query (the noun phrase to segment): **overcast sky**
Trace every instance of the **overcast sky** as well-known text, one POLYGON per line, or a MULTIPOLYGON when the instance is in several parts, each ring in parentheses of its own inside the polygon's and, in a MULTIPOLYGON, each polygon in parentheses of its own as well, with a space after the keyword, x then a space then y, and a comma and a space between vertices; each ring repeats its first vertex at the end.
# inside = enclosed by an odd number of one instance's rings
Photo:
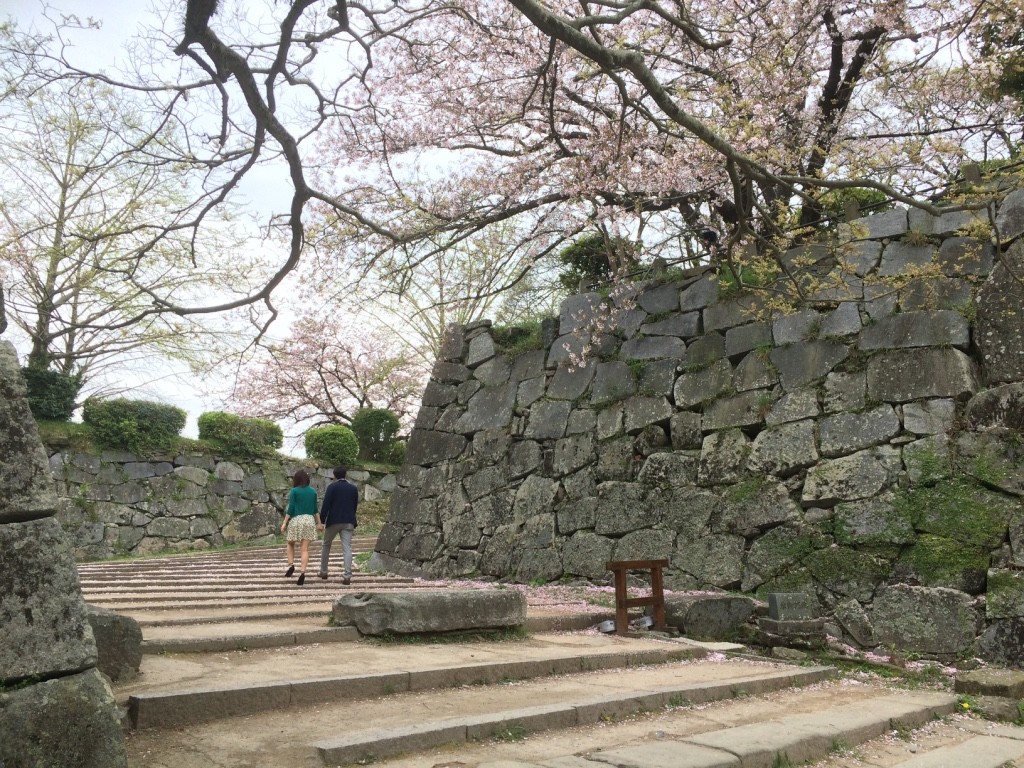
MULTIPOLYGON (((100 30, 69 31, 67 37, 73 47, 69 56, 74 63, 84 68, 111 71, 121 69, 127 60, 126 45, 142 28, 161 26, 161 17, 150 2, 136 3, 119 0, 55 0, 48 10, 39 0, 4 0, 0 5, 0 17, 9 16, 15 20, 19 28, 44 33, 52 32, 53 26, 43 14, 57 20, 63 15, 75 14, 83 23, 88 17, 101 21, 100 30)), ((182 407, 190 413, 186 434, 196 436, 195 420, 202 411, 220 408, 229 380, 197 381, 187 369, 168 363, 163 370, 139 372, 139 380, 150 381, 130 396, 159 399, 182 407)), ((257 167, 244 187, 249 210, 258 220, 264 221, 273 210, 286 210, 290 191, 285 168, 257 167)), ((274 336, 282 336, 287 332, 288 317, 274 325, 274 336)), ((252 247, 271 248, 277 247, 254 241, 252 247)), ((14 341, 23 355, 27 351, 15 336, 14 341)), ((181 0, 177 13, 183 13, 185 0, 181 0)))

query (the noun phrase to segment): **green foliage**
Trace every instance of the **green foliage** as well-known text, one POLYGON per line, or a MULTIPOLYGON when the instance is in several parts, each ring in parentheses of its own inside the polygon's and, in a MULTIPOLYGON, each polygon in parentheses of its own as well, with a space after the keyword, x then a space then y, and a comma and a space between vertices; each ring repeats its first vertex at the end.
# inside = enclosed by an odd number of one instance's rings
POLYGON ((928 487, 918 487, 899 493, 894 500, 894 508, 899 512, 907 515, 917 530, 981 548, 991 548, 999 545, 1003 539, 1007 522, 1006 505, 999 503, 999 497, 977 484, 961 477, 940 481, 928 487))
POLYGON ((379 532, 385 523, 388 511, 389 504, 389 500, 385 498, 382 498, 371 501, 364 501, 359 504, 358 509, 358 520, 360 532, 367 532, 372 533, 379 532))
POLYGON ((155 450, 171 450, 186 421, 186 411, 176 407, 149 401, 118 398, 105 400, 90 398, 85 401, 83 408, 83 421, 90 427, 94 441, 101 446, 132 451, 137 453, 155 450))
POLYGON ((731 265, 724 263, 718 274, 719 284, 719 296, 720 300, 731 298, 747 287, 761 287, 769 285, 779 275, 779 269, 773 261, 763 260, 738 266, 734 269, 731 265))
POLYGON ((44 445, 50 448, 70 448, 83 452, 87 452, 93 449, 91 438, 91 431, 87 425, 65 421, 49 421, 36 419, 40 438, 44 445))
POLYGON ((398 416, 390 410, 379 408, 363 408, 356 411, 351 420, 351 431, 355 434, 360 450, 360 457, 378 461, 388 460, 395 437, 400 426, 398 416))
POLYGON ((881 212, 893 209, 893 203, 886 194, 878 190, 861 188, 850 188, 848 189, 835 189, 825 192, 819 199, 825 214, 834 220, 844 220, 847 202, 857 202, 862 216, 881 212))
POLYGON ((80 375, 70 375, 48 369, 31 366, 21 369, 28 391, 27 397, 33 417, 38 420, 69 421, 75 408, 77 396, 84 382, 80 375))
POLYGON ((585 280, 592 283, 609 281, 613 276, 613 266, 609 253, 617 254, 617 259, 620 264, 631 263, 636 260, 636 249, 634 245, 620 238, 607 242, 601 233, 591 233, 583 236, 558 254, 558 260, 565 268, 559 273, 558 280, 568 293, 573 294, 577 292, 580 281, 585 280))
POLYGON ((502 352, 510 356, 515 357, 526 352, 542 348, 541 322, 537 321, 529 321, 515 326, 492 326, 491 335, 497 348, 502 352))
POLYGON ((359 454, 359 442, 354 432, 348 427, 341 425, 328 425, 328 426, 312 428, 306 432, 304 439, 305 448, 308 456, 329 466, 346 466, 352 464, 357 458, 359 454))
POLYGON ((240 417, 234 414, 214 411, 201 414, 198 419, 199 439, 210 441, 230 455, 247 457, 264 455, 269 449, 279 449, 283 443, 283 432, 276 423, 264 419, 240 417))
POLYGON ((498 741, 507 742, 515 742, 523 740, 526 735, 526 731, 523 726, 516 724, 512 724, 503 729, 493 734, 493 738, 498 741))

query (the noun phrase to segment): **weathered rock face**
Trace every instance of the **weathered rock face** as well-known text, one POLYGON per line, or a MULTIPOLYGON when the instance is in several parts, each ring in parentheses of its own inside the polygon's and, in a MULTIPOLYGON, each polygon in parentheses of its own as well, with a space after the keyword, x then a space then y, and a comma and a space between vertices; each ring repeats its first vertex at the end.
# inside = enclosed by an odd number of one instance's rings
POLYGON ((113 682, 126 682, 134 679, 138 674, 142 659, 142 632, 139 624, 135 619, 98 606, 87 605, 87 617, 95 639, 97 648, 97 668, 113 682))
MULTIPOLYGON (((475 572, 503 579, 606 578, 607 559, 669 559, 668 588, 808 593, 852 642, 868 647, 887 642, 937 655, 960 652, 984 630, 988 648, 1007 648, 1005 623, 1019 621, 1016 591, 999 595, 982 628, 957 606, 964 630, 948 641, 881 628, 893 593, 874 611, 883 591, 901 584, 924 590, 954 590, 970 603, 1024 562, 1024 472, 1020 459, 1024 428, 1024 372, 1019 364, 1024 328, 1021 301, 989 243, 956 232, 970 216, 928 217, 898 209, 842 228, 848 242, 801 247, 786 255, 809 302, 789 314, 773 314, 756 291, 720 300, 716 275, 707 269, 671 282, 637 284, 630 307, 619 306, 593 339, 587 319, 612 311, 597 293, 567 299, 559 318, 561 335, 544 348, 497 366, 507 353, 485 340, 488 328, 453 329, 444 363, 425 391, 425 405, 443 412, 430 427, 415 432, 377 557, 408 574, 459 575, 475 572), (562 345, 595 350, 586 366, 570 367, 562 345), (525 371, 514 400, 502 383, 505 369, 525 371), (909 227, 934 238, 925 246, 900 242, 909 227), (924 268, 928 276, 886 285, 886 279, 924 268), (487 385, 459 395, 457 380, 487 385)), ((910 598, 926 607, 936 593, 922 590, 910 598)), ((1024 264, 1019 242, 1010 251, 1024 264)), ((792 295, 791 282, 773 286, 792 295)))
POLYGON ((50 516, 56 511, 57 501, 49 471, 46 455, 39 440, 37 428, 29 409, 24 382, 20 374, 17 356, 10 342, 0 342, 0 426, 0 490, 0 523, 27 521, 50 516))
POLYGON ((69 540, 53 515, 55 498, 45 454, 29 412, 15 354, 9 344, 0 341, 0 433, 0 554, 0 625, 3 629, 3 642, 0 646, 0 765, 51 768, 71 765, 101 768, 127 765, 117 706, 105 678, 96 670, 97 650, 82 598, 69 540))
POLYGON ((481 629, 499 629, 520 626, 526 621, 526 602, 524 593, 508 590, 445 590, 401 593, 364 593, 342 596, 335 601, 332 615, 336 626, 355 626, 362 635, 433 633, 481 629))
POLYGON ((108 685, 98 670, 91 670, 0 693, 0 763, 8 768, 64 768, 71 766, 86 768, 120 768, 127 765, 118 708, 108 685))

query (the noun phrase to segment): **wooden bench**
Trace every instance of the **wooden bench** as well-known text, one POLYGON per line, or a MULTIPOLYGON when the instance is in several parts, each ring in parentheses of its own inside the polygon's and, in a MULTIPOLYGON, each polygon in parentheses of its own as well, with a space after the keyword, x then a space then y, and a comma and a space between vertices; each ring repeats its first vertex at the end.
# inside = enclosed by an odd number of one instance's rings
POLYGON ((664 590, 662 569, 668 567, 670 561, 662 560, 608 561, 605 567, 614 574, 616 613, 615 622, 617 634, 624 635, 628 630, 628 608, 639 607, 653 606, 654 629, 662 630, 665 626, 664 590), (626 579, 629 571, 640 571, 649 572, 651 576, 651 595, 644 597, 628 598, 626 579))

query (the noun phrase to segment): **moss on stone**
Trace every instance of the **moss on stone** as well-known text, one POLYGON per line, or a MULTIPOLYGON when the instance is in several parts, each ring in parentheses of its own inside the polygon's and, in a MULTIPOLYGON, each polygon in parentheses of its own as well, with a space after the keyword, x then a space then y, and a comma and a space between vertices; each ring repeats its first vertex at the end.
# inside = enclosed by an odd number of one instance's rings
POLYGON ((887 577, 891 569, 891 562, 864 552, 847 547, 830 547, 813 552, 804 559, 804 565, 819 584, 833 592, 863 600, 869 600, 875 587, 887 577))
POLYGON ((1004 497, 962 477, 956 477, 941 481, 929 487, 917 487, 897 494, 894 503, 895 511, 908 515, 918 531, 949 539, 968 545, 990 549, 998 546, 1004 541, 1013 504, 1004 497))
POLYGON ((901 561, 910 567, 913 572, 925 586, 948 586, 959 588, 965 578, 975 574, 983 574, 989 566, 990 556, 985 548, 946 537, 924 534, 901 556, 901 561))

